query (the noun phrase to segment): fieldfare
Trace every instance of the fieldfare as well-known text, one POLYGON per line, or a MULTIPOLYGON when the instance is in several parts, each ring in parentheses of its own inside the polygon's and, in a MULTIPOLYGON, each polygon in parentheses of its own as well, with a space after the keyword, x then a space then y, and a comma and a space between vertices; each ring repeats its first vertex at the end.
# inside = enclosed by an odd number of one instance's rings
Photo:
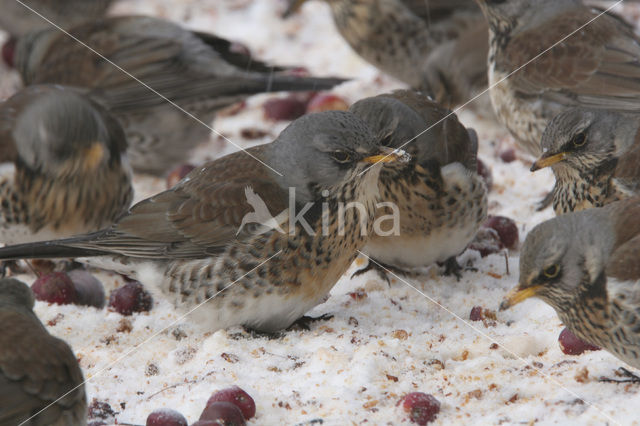
POLYGON ((640 198, 632 198, 600 207, 559 216, 535 227, 527 236, 521 252, 519 285, 507 295, 500 308, 505 309, 530 297, 538 297, 553 307, 566 327, 582 340, 605 349, 633 367, 640 368, 640 314, 638 308, 638 281, 640 277, 640 198))
POLYGON ((637 113, 630 113, 601 109, 572 108, 554 117, 543 133, 542 142, 543 155, 532 165, 532 171, 551 166, 556 178, 553 194, 553 205, 556 215, 594 207, 599 207, 614 201, 634 196, 640 192, 640 125, 637 113))
POLYGON ((33 311, 34 297, 28 286, 20 281, 9 278, 0 279, 0 321, 2 328, 0 335, 0 425, 47 425, 62 426, 87 424, 87 404, 82 373, 75 356, 69 345, 62 340, 50 335, 33 311))
POLYGON ((474 131, 466 129, 458 120, 456 115, 432 101, 424 94, 410 90, 403 90, 358 101, 349 110, 364 119, 375 131, 383 146, 405 149, 417 164, 400 177, 392 170, 383 170, 379 181, 381 201, 391 203, 391 207, 380 208, 377 215, 382 233, 374 234, 363 251, 377 262, 370 262, 368 269, 377 264, 403 269, 416 268, 447 261, 448 272, 458 273, 455 257, 465 249, 487 216, 487 189, 482 179, 477 173, 477 158, 478 142, 474 131), (395 209, 399 218, 397 231, 392 229, 392 220, 385 224, 383 216, 392 217, 395 209))
MULTIPOLYGON (((329 4, 337 29, 357 54, 379 69, 417 89, 427 92, 441 104, 452 107, 464 103, 487 87, 487 56, 488 48, 487 25, 478 7, 470 0, 324 0, 329 4)), ((285 17, 298 8, 307 0, 290 0, 285 17)))
POLYGON ((490 45, 489 60, 489 78, 491 98, 496 114, 525 150, 536 156, 541 154, 540 142, 544 129, 554 116, 573 106, 627 110, 639 110, 640 103, 640 40, 631 27, 619 18, 608 13, 598 16, 601 11, 584 5, 581 0, 476 0, 481 7, 489 23, 490 45))
POLYGON ((211 130, 205 126, 211 123, 217 110, 257 93, 288 90, 299 91, 328 89, 345 80, 334 78, 299 77, 280 72, 281 68, 271 67, 235 50, 229 41, 210 34, 192 32, 170 22, 156 18, 140 16, 119 16, 94 21, 75 27, 69 33, 200 120, 199 122, 84 46, 55 28, 27 34, 18 41, 15 63, 26 85, 51 83, 91 89, 93 96, 113 113, 121 122, 129 142, 129 158, 135 171, 162 174, 184 161, 192 148, 208 139, 211 130))
POLYGON ((5 163, 0 174, 0 242, 10 244, 65 237, 96 231, 109 226, 127 211, 133 197, 130 168, 126 156, 127 141, 121 126, 104 108, 72 89, 59 86, 44 85, 26 88, 0 104, 0 162, 5 163))
POLYGON ((366 123, 352 113, 333 111, 303 116, 284 130, 274 142, 225 156, 194 170, 173 188, 138 203, 115 226, 100 232, 64 240, 0 248, 0 258, 69 257, 102 256, 95 261, 115 263, 119 272, 139 277, 142 281, 156 286, 179 305, 188 308, 209 300, 195 312, 202 315, 197 321, 215 329, 241 324, 260 331, 271 332, 285 328, 324 299, 364 246, 371 232, 378 198, 378 181, 381 171, 390 168, 400 173, 411 164, 404 157, 381 147, 366 123))

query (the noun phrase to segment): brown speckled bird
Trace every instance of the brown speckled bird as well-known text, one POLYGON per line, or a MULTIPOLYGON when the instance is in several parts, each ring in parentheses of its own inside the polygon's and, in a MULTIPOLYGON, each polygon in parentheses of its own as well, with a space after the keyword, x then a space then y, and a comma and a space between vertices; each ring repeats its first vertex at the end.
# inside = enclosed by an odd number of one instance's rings
POLYGON ((92 95, 117 117, 125 130, 129 144, 129 158, 135 171, 162 174, 184 161, 193 147, 208 140, 210 129, 205 126, 211 123, 217 110, 258 93, 287 90, 297 91, 328 89, 345 80, 334 78, 297 77, 279 72, 280 68, 271 67, 235 50, 229 41, 210 34, 192 32, 170 22, 155 18, 139 16, 119 16, 94 21, 72 28, 70 33, 122 68, 196 117, 205 124, 197 121, 76 41, 54 28, 26 35, 19 40, 16 52, 15 63, 26 85, 52 83, 92 89, 92 95))
POLYGON ((32 31, 49 27, 50 25, 47 21, 34 12, 38 13, 55 24, 63 28, 70 28, 83 22, 97 19, 105 15, 113 0, 19 0, 0 0, 0 27, 15 37, 18 37, 32 31))
MULTIPOLYGON (((455 257, 464 250, 486 218, 487 210, 487 192, 484 183, 477 173, 477 138, 473 130, 468 130, 458 121, 457 116, 429 99, 422 93, 410 90, 403 90, 358 101, 349 110, 364 119, 378 135, 382 145, 407 151, 417 163, 416 168, 407 168, 405 174, 399 177, 395 171, 382 171, 379 183, 382 202, 390 202, 397 206, 400 220, 398 232, 387 236, 373 235, 363 251, 386 268, 409 269, 447 261, 447 272, 459 274, 455 257)), ((390 208, 381 208, 378 212, 378 218, 394 213, 390 208)), ((381 230, 391 231, 391 222, 381 221, 381 230)), ((371 261, 368 268, 376 267, 371 261)))
POLYGON ((0 280, 0 321, 2 328, 0 335, 0 424, 5 425, 52 426, 87 425, 87 405, 82 373, 75 356, 68 344, 62 340, 51 336, 33 312, 34 297, 27 285, 15 279, 5 278, 0 280))
MULTIPOLYGON (((452 107, 463 103, 487 87, 487 62, 486 57, 488 50, 487 25, 478 7, 470 0, 324 0, 329 4, 337 29, 357 54, 379 69, 417 89, 423 90, 431 95, 441 104, 452 107)), ((306 0, 289 0, 290 6, 286 16, 301 6, 306 0)))
POLYGON ((203 315, 197 321, 215 329, 241 324, 262 331, 275 331, 287 327, 311 308, 323 301, 332 287, 353 261, 371 233, 377 200, 379 173, 387 168, 402 170, 408 164, 398 155, 383 156, 389 149, 382 149, 366 123, 351 113, 334 111, 307 115, 293 122, 272 143, 251 148, 249 153, 279 171, 281 176, 243 152, 228 155, 195 170, 173 188, 140 202, 118 223, 111 228, 94 234, 65 240, 0 248, 0 258, 59 257, 102 256, 103 264, 111 260, 119 271, 136 276, 144 282, 156 286, 179 305, 188 308, 212 298, 195 312, 203 315), (347 208, 350 202, 357 203, 358 208, 347 208))
POLYGON ((532 171, 547 167, 551 167, 556 178, 556 182, 553 193, 553 205, 556 215, 594 207, 599 207, 614 201, 640 195, 640 122, 638 113, 628 113, 610 110, 597 109, 573 108, 554 117, 543 133, 542 142, 543 155, 532 165, 532 171))
POLYGON ((132 199, 131 171, 126 158, 127 138, 118 122, 100 106, 73 89, 45 85, 26 88, 0 104, 0 173, 0 241, 7 244, 65 237, 100 230, 112 224, 127 211, 132 199))
POLYGON ((489 77, 491 97, 496 115, 526 150, 536 156, 541 154, 540 142, 544 129, 554 116, 573 106, 627 110, 640 110, 640 40, 631 27, 614 15, 605 14, 595 19, 601 11, 586 6, 579 0, 477 0, 490 25, 489 77), (586 24, 584 28, 567 38, 534 61, 520 69, 522 65, 586 24), (517 69, 506 81, 498 82, 517 69))
POLYGON ((501 309, 505 309, 530 297, 538 297, 553 307, 566 327, 582 340, 606 349, 633 367, 640 368, 640 263, 640 199, 633 198, 611 204, 607 206, 559 216, 535 227, 527 236, 522 249, 520 260, 520 276, 518 286, 510 292, 501 305, 501 309))

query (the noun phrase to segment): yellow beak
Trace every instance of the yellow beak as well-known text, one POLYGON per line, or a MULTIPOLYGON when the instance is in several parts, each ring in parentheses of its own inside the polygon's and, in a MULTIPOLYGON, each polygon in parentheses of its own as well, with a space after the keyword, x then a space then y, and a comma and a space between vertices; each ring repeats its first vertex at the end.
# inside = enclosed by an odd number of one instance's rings
POLYGON ((386 147, 382 147, 380 150, 381 154, 379 154, 363 158, 361 162, 372 164, 380 163, 401 162, 408 162, 411 158, 409 154, 404 151, 400 149, 394 149, 386 147))
POLYGON ((84 165, 86 169, 91 171, 95 170, 102 161, 105 155, 105 150, 102 144, 98 142, 94 142, 90 147, 85 150, 84 155, 84 165))
POLYGON ((548 167, 553 165, 564 160, 566 156, 565 152, 560 153, 548 156, 543 155, 537 160, 533 164, 530 171, 534 172, 540 169, 548 167))
POLYGON ((288 0, 289 4, 288 7, 283 14, 282 17, 286 19, 287 18, 299 10, 301 6, 305 3, 306 0, 288 0))
POLYGON ((539 285, 525 288, 521 288, 523 285, 518 285, 509 292, 505 297, 501 303, 499 309, 502 311, 508 309, 513 306, 529 298, 536 296, 541 286, 539 285))

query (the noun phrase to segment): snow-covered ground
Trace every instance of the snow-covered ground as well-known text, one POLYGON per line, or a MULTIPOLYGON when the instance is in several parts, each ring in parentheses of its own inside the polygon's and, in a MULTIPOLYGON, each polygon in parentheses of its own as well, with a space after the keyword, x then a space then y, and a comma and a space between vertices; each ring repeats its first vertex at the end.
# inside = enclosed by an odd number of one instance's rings
MULTIPOLYGON (((498 312, 496 322, 469 322, 469 312, 474 305, 496 310, 505 292, 517 283, 519 252, 509 252, 508 271, 504 255, 498 254, 481 259, 477 252, 467 251, 460 260, 472 262, 478 272, 466 272, 461 280, 440 276, 435 269, 416 278, 393 279, 390 287, 373 273, 350 280, 356 265, 336 284, 328 301, 312 310, 311 315, 334 314, 331 320, 314 324, 310 331, 294 331, 276 339, 249 336, 239 328, 205 333, 186 318, 165 330, 179 315, 172 305, 157 296, 152 312, 130 316, 131 331, 122 331, 122 315, 103 309, 36 303, 37 314, 53 334, 66 340, 75 350, 86 378, 88 398, 108 402, 115 411, 118 423, 144 424, 147 414, 159 406, 177 409, 193 423, 213 391, 235 384, 246 390, 257 402, 257 416, 250 424, 312 424, 320 419, 326 424, 398 424, 409 420, 395 404, 404 393, 420 391, 432 394, 443 404, 435 424, 473 423, 478 424, 638 424, 638 387, 598 382, 600 376, 614 377, 614 371, 623 364, 605 351, 589 352, 581 356, 564 356, 556 341, 562 326, 551 307, 532 299, 506 312, 498 312)), ((143 13, 171 18, 193 28, 244 42, 258 58, 275 63, 306 66, 314 75, 350 76, 354 80, 333 90, 350 102, 402 86, 359 59, 335 31, 326 3, 310 1, 300 14, 285 22, 278 18, 284 7, 283 0, 127 0, 116 5, 116 13, 143 13)), ((463 123, 476 129, 480 138, 480 156, 493 170, 494 188, 490 195, 490 213, 512 217, 518 224, 521 241, 532 226, 553 216, 551 211, 535 212, 535 204, 552 187, 553 177, 545 170, 533 174, 529 172, 531 160, 521 153, 513 163, 503 163, 497 154, 513 144, 511 137, 495 123, 466 110, 458 114, 463 123)), ((212 127, 242 147, 270 141, 287 123, 275 123, 264 120, 261 105, 268 96, 255 96, 240 114, 216 119, 212 127), (269 136, 256 140, 243 140, 241 130, 247 128, 263 129, 269 136)), ((215 135, 209 144, 196 150, 193 161, 199 163, 238 149, 215 135)), ((135 181, 137 201, 165 188, 164 180, 139 176, 135 181)), ((102 273, 100 277, 108 292, 122 283, 119 277, 102 273)), ((1 86, 4 96, 16 85, 3 68, 1 86)))

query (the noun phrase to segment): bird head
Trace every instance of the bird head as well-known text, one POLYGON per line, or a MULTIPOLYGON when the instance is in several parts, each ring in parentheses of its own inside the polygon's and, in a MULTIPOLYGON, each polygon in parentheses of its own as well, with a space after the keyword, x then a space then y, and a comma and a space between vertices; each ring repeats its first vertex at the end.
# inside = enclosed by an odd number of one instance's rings
POLYGON ((21 281, 11 278, 0 279, 0 305, 11 305, 26 308, 30 310, 33 308, 35 301, 33 293, 27 285, 21 281))
POLYGON ((53 178, 70 178, 92 174, 105 167, 112 161, 119 161, 126 149, 126 138, 120 125, 98 105, 82 95, 71 89, 58 86, 48 85, 29 87, 8 100, 2 108, 14 108, 17 112, 13 129, 13 138, 16 144, 21 165, 35 172, 44 174, 53 178))
POLYGON ((529 298, 538 297, 559 311, 563 311, 580 297, 580 289, 589 287, 603 272, 612 242, 612 232, 606 220, 608 209, 600 208, 560 216, 538 225, 532 229, 526 238, 521 252, 519 270, 519 280, 517 286, 509 292, 500 305, 500 309, 504 310, 529 298))
POLYGON ((598 169, 614 158, 616 147, 616 133, 619 117, 616 113, 603 110, 592 110, 580 108, 573 108, 554 117, 543 133, 541 144, 543 153, 532 165, 531 172, 551 166, 555 174, 560 176, 572 173, 591 176, 598 172, 598 169))
POLYGON ((408 155, 380 145, 379 141, 366 123, 352 113, 340 111, 328 111, 304 116, 296 120, 285 129, 274 142, 267 159, 267 163, 276 165, 283 176, 277 177, 282 187, 295 187, 298 200, 305 202, 319 199, 321 192, 327 190, 331 193, 353 179, 369 179, 377 186, 377 177, 382 166, 394 163, 404 163, 408 161, 408 155))

